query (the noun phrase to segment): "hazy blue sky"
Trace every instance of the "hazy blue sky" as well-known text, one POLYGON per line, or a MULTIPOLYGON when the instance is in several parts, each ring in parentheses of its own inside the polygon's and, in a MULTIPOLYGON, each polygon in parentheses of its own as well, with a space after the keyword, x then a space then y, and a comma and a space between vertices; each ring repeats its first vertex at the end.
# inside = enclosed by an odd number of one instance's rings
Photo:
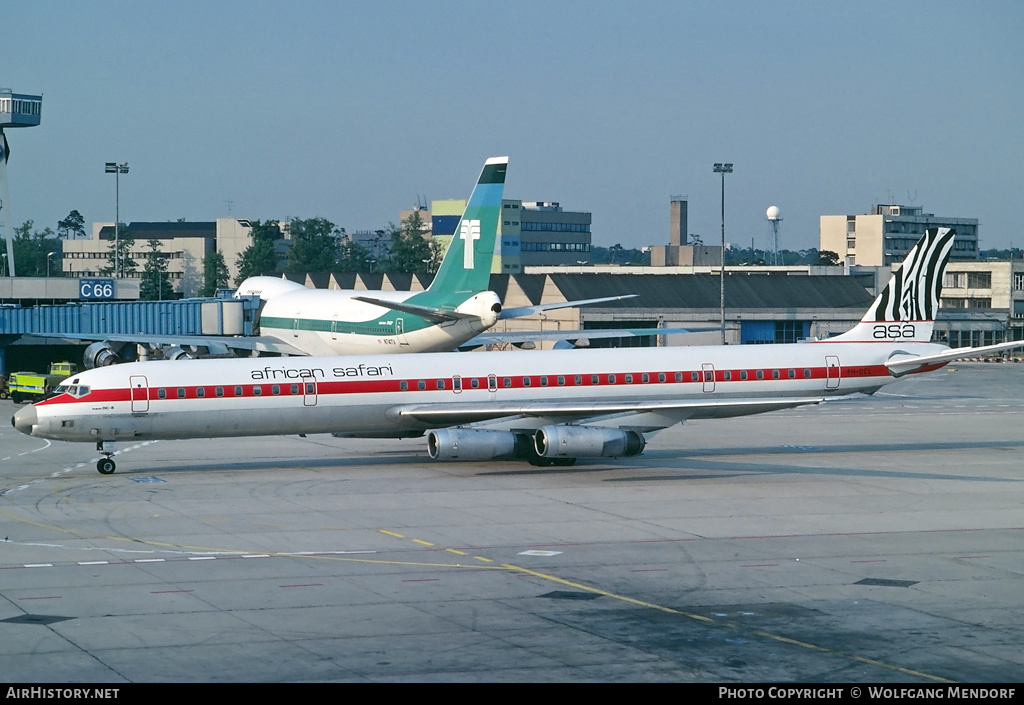
POLYGON ((466 198, 486 156, 510 155, 506 197, 558 201, 568 210, 592 211, 594 244, 636 246, 668 242, 669 198, 688 197, 691 231, 714 243, 720 238, 720 179, 711 170, 715 161, 736 163, 726 182, 726 239, 740 246, 767 244, 766 207, 775 204, 782 210, 782 245, 794 249, 817 246, 819 215, 864 213, 877 202, 913 203, 937 215, 979 218, 982 247, 1024 246, 1024 4, 1017 0, 970 2, 545 2, 311 2, 297 1, 3 2, 4 39, 0 46, 0 86, 44 97, 41 127, 7 131, 12 151, 9 173, 13 221, 53 227, 74 208, 90 223, 114 218, 114 176, 102 173, 106 161, 128 161, 131 173, 121 178, 121 220, 206 220, 229 215, 256 219, 323 216, 350 230, 381 228, 421 198, 466 198))

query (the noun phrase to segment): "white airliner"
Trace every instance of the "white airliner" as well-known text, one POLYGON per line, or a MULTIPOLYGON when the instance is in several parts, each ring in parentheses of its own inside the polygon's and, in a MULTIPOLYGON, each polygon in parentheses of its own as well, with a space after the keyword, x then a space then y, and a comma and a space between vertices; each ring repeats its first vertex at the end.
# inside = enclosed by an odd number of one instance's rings
POLYGON ((119 362, 117 353, 125 343, 171 347, 167 358, 190 357, 181 345, 227 356, 230 351, 306 355, 380 354, 449 351, 465 345, 478 346, 500 342, 574 338, 617 337, 685 332, 681 329, 665 330, 572 331, 482 335, 499 320, 527 316, 551 310, 630 298, 636 295, 617 296, 505 309, 496 293, 488 290, 508 157, 487 158, 451 242, 431 285, 423 292, 375 292, 351 290, 314 290, 285 279, 264 276, 248 278, 239 287, 235 296, 259 295, 263 302, 259 317, 260 336, 248 337, 108 335, 92 337, 97 341, 86 351, 84 364, 89 369, 119 362))
POLYGON ((943 273, 955 236, 949 228, 928 230, 857 326, 836 338, 802 343, 752 346, 701 346, 612 350, 545 351, 517 354, 475 355, 444 353, 403 356, 359 356, 132 363, 88 371, 65 381, 52 397, 20 409, 11 420, 17 431, 48 439, 98 443, 100 473, 114 472, 112 441, 326 433, 356 437, 394 438, 427 435, 428 456, 438 460, 525 459, 536 465, 570 465, 578 458, 631 456, 641 453, 650 434, 690 419, 727 418, 816 403, 832 396, 872 392, 904 375, 935 370, 956 358, 1024 346, 1024 341, 958 350, 930 342, 943 273))

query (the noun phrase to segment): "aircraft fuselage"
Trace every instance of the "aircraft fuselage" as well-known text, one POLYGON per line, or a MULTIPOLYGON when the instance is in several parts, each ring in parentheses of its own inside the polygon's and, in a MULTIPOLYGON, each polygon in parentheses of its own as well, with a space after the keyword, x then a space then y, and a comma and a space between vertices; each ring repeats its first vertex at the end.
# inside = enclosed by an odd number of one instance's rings
MULTIPOLYGON (((555 418, 564 421, 578 405, 581 417, 593 418, 595 408, 625 414, 632 404, 696 400, 692 410, 672 409, 674 421, 760 413, 757 400, 811 399, 873 391, 895 379, 884 363, 895 353, 929 356, 949 349, 930 343, 830 343, 826 341, 770 346, 698 347, 515 353, 444 353, 409 356, 353 356, 131 363, 85 372, 66 381, 64 393, 18 411, 13 422, 17 429, 40 437, 70 441, 102 441, 300 434, 338 432, 347 435, 416 435, 425 429, 496 419, 506 428, 536 428, 555 418), (715 402, 752 401, 747 412, 733 405, 716 413, 715 402), (517 404, 531 407, 527 414, 516 414, 517 404), (550 416, 543 413, 545 403, 553 408, 550 416)), ((648 425, 641 416, 630 425, 642 431, 668 426, 662 418, 648 425)))
MULTIPOLYGON (((272 336, 312 355, 384 354, 445 351, 454 349, 495 324, 500 310, 500 300, 494 292, 484 291, 465 295, 464 301, 451 301, 453 311, 473 316, 440 324, 427 321, 418 316, 359 301, 353 298, 368 292, 340 290, 312 290, 303 288, 278 295, 266 303, 260 317, 261 334, 272 336)), ((375 298, 398 302, 423 300, 424 295, 411 292, 372 292, 375 298)), ((430 299, 439 300, 440 295, 429 295, 430 299)))

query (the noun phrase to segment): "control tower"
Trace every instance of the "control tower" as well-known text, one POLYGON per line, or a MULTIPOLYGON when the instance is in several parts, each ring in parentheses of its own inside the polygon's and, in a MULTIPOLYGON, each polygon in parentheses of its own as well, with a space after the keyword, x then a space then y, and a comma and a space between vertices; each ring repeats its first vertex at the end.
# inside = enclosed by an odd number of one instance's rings
POLYGON ((5 261, 7 267, 0 267, 7 276, 15 276, 16 272, 13 248, 13 235, 7 174, 7 164, 9 157, 9 148, 4 130, 8 128, 31 127, 40 125, 42 96, 13 93, 10 89, 0 88, 0 213, 3 217, 4 233, 6 244, 6 253, 0 259, 5 261))

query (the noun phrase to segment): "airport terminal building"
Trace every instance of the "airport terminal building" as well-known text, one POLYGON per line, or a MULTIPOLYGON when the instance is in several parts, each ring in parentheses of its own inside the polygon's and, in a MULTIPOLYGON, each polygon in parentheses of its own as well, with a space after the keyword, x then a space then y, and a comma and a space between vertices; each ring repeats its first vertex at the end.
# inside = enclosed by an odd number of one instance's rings
MULTIPOLYGON (((195 297, 203 284, 204 257, 216 251, 223 256, 229 272, 229 281, 238 274, 237 258, 251 243, 251 226, 248 220, 229 218, 219 218, 209 222, 132 222, 127 226, 128 234, 135 241, 130 256, 139 266, 128 278, 138 279, 141 275, 146 256, 150 251, 149 240, 159 240, 161 256, 167 261, 169 277, 176 293, 186 297, 195 297)), ((100 271, 109 266, 109 257, 115 237, 114 223, 93 223, 92 238, 64 240, 62 267, 65 276, 78 279, 100 276, 100 271)), ((126 233, 122 231, 116 234, 123 238, 126 233)))
POLYGON ((851 265, 872 266, 888 266, 900 264, 911 249, 923 235, 926 229, 934 227, 950 227, 957 230, 951 260, 975 259, 979 257, 977 218, 940 217, 924 212, 922 207, 892 204, 876 204, 867 214, 851 215, 820 215, 819 235, 820 249, 837 253, 839 260, 851 265))

